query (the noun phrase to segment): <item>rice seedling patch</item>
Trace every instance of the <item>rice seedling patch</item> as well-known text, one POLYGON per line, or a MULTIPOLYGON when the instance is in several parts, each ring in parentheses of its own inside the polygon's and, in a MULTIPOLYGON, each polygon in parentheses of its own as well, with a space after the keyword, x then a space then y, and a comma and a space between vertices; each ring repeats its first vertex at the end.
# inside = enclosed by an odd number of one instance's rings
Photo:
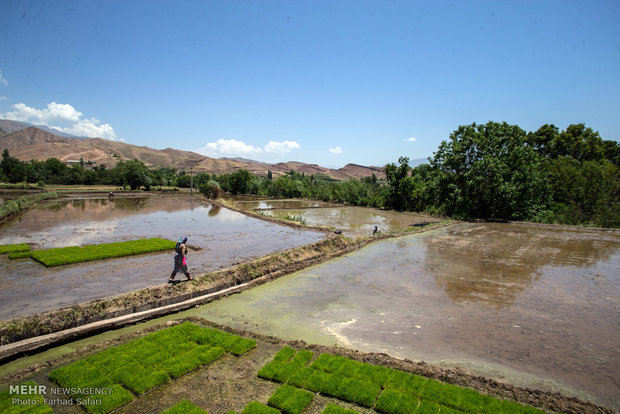
POLYGON ((495 399, 472 390, 424 378, 395 369, 363 363, 339 356, 322 353, 312 362, 313 353, 305 350, 297 352, 289 347, 284 347, 258 373, 258 377, 301 388, 365 407, 372 408, 386 414, 400 414, 417 412, 432 413, 440 412, 445 413, 455 412, 486 413, 496 412, 519 413, 524 412, 541 413, 542 411, 512 402, 495 399))
POLYGON ((44 398, 38 391, 38 386, 33 380, 17 385, 17 392, 13 391, 9 388, 1 392, 0 393, 0 412, 5 413, 23 413, 42 414, 53 413, 52 408, 44 402, 44 398), (22 394, 22 390, 27 391, 22 394))
POLYGON ((21 244, 16 244, 0 245, 0 254, 6 254, 20 252, 26 252, 30 251, 30 246, 24 243, 19 243, 21 244))
POLYGON ((387 414, 398 414, 415 413, 419 404, 418 398, 392 389, 385 389, 382 393, 377 401, 375 408, 378 411, 387 414))
POLYGON ((323 409, 322 414, 358 414, 358 412, 354 410, 346 409, 336 404, 328 404, 324 410, 323 409))
POLYGON ((21 252, 16 252, 10 253, 8 254, 8 258, 12 260, 16 259, 29 258, 31 257, 31 251, 25 251, 21 252))
POLYGON ((136 240, 85 246, 80 247, 74 246, 31 251, 30 257, 48 267, 58 266, 67 264, 134 255, 151 252, 174 249, 176 242, 159 238, 151 238, 136 240))
POLYGON ((119 346, 107 349, 66 366, 52 370, 49 377, 63 387, 78 389, 71 396, 75 399, 80 397, 79 389, 94 388, 107 388, 115 391, 108 394, 100 395, 102 402, 101 406, 85 407, 92 412, 108 412, 134 399, 134 395, 140 395, 175 378, 179 377, 222 356, 226 352, 245 352, 256 345, 255 341, 249 340, 213 329, 205 328, 186 322, 186 323, 162 330, 119 346), (194 342, 190 338, 201 338, 205 343, 194 342))
POLYGON ((268 405, 279 409, 283 412, 289 414, 299 414, 310 404, 314 397, 313 393, 300 389, 296 388, 287 384, 284 384, 275 391, 268 401, 268 405))
POLYGON ((168 409, 162 412, 161 414, 208 414, 206 411, 190 402, 190 401, 185 399, 168 409))
POLYGON ((253 401, 246 405, 246 406, 242 412, 242 414, 280 414, 280 411, 276 409, 256 401, 253 401))

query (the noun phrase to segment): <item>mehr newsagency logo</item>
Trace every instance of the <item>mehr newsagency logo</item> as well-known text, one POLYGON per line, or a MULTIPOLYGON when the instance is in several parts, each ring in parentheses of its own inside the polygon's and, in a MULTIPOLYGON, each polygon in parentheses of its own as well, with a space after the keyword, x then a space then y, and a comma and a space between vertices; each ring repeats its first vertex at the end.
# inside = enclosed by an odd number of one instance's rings
POLYGON ((74 405, 94 406, 102 404, 101 399, 96 397, 100 395, 109 395, 113 393, 112 388, 78 387, 48 387, 44 385, 28 384, 9 386, 9 394, 14 397, 11 400, 12 405, 31 406, 38 406, 44 404, 51 406, 58 405, 74 405), (80 394, 81 398, 62 398, 63 396, 68 397, 76 396, 80 394))

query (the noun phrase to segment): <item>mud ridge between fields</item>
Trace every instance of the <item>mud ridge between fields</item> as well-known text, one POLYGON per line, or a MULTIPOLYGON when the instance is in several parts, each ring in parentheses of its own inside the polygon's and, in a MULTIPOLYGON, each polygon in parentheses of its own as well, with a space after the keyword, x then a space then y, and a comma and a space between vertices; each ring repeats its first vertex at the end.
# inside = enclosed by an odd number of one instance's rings
POLYGON ((459 386, 470 388, 494 397, 510 400, 544 409, 551 412, 561 412, 569 414, 615 413, 611 409, 556 392, 544 391, 516 386, 480 376, 470 374, 463 370, 442 368, 423 362, 396 358, 384 353, 367 353, 335 346, 312 345, 300 340, 287 340, 246 330, 236 329, 197 317, 192 316, 177 320, 169 321, 164 325, 157 325, 123 335, 117 338, 90 345, 63 356, 27 367, 0 379, 0 388, 26 380, 35 374, 39 375, 52 369, 75 361, 91 354, 173 325, 188 321, 218 329, 269 344, 309 350, 317 353, 326 353, 342 356, 362 362, 396 369, 459 386))

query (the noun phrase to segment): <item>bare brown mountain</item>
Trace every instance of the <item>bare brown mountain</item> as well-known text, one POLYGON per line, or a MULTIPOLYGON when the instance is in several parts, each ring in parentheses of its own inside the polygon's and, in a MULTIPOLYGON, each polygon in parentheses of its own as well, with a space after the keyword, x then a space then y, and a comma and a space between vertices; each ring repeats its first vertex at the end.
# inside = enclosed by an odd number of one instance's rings
POLYGON ((57 158, 65 162, 72 160, 81 160, 111 168, 120 160, 129 160, 138 159, 151 168, 162 167, 169 167, 188 170, 192 168, 195 172, 204 172, 220 174, 245 169, 255 174, 266 175, 270 169, 276 177, 292 170, 306 175, 321 174, 340 180, 369 176, 374 173, 379 179, 384 177, 383 169, 376 167, 367 167, 351 164, 337 170, 294 161, 285 163, 269 164, 240 158, 224 158, 216 159, 192 152, 168 148, 161 150, 98 138, 82 139, 62 137, 35 127, 30 127, 12 133, 0 136, 0 150, 9 149, 10 155, 24 161, 43 160, 50 158, 57 158))

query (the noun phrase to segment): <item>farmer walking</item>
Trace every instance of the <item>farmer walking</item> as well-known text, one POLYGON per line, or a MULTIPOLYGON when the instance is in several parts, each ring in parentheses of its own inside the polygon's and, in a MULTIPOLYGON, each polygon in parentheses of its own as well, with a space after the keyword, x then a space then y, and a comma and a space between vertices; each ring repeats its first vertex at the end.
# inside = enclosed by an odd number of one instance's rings
POLYGON ((192 280, 194 278, 190 276, 186 260, 187 252, 187 247, 185 243, 187 242, 187 236, 182 236, 179 241, 176 245, 175 250, 176 253, 174 257, 174 268, 172 272, 168 281, 169 283, 173 283, 176 275, 179 271, 184 273, 188 280, 192 280))

